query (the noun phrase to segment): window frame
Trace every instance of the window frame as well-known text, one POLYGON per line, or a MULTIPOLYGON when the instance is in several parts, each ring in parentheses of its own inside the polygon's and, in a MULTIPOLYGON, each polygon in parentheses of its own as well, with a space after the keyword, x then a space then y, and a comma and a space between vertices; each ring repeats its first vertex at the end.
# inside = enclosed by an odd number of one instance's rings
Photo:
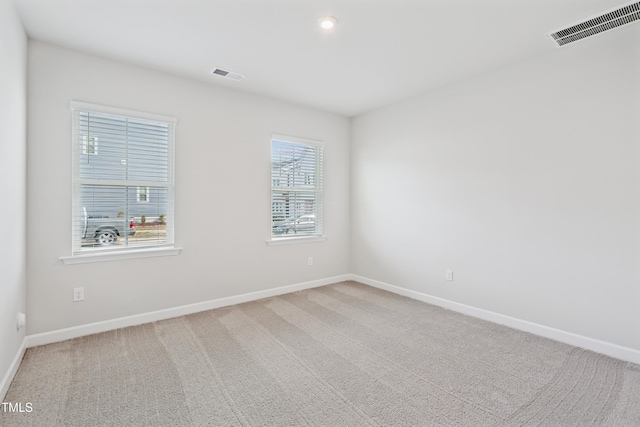
MULTIPOLYGON (((272 134, 270 141, 270 161, 271 165, 270 169, 270 209, 269 222, 270 228, 269 237, 266 241, 267 245, 277 245, 295 243, 323 241, 327 238, 324 232, 324 151, 325 145, 323 141, 280 134, 272 134), (313 190, 314 196, 315 233, 311 234, 287 234, 283 235, 279 234, 274 234, 273 230, 274 196, 274 192, 281 191, 283 187, 277 186, 273 174, 273 149, 274 141, 303 145, 313 147, 319 151, 319 157, 316 157, 316 166, 315 175, 316 183, 313 190)), ((304 176, 305 185, 309 183, 308 177, 304 176)), ((300 187, 285 187, 295 189, 300 187)))
MULTIPOLYGON (((71 256, 63 256, 59 258, 66 264, 71 264, 133 258, 143 258, 157 256, 178 255, 183 249, 175 246, 175 133, 177 122, 175 117, 77 101, 71 101, 70 106, 72 118, 72 179, 71 256), (167 145, 167 181, 161 183, 160 187, 165 188, 167 192, 166 233, 166 243, 150 244, 146 246, 132 246, 113 248, 103 248, 81 249, 81 243, 74 229, 77 219, 73 216, 81 208, 81 185, 89 185, 96 180, 80 177, 80 156, 94 153, 88 153, 88 135, 81 135, 77 121, 79 112, 88 112, 113 115, 126 118, 160 122, 169 125, 169 137, 167 145), (82 144, 82 149, 77 145, 82 144)), ((158 182, 102 180, 101 185, 113 185, 127 187, 147 187, 147 203, 149 202, 150 187, 158 186, 158 182)), ((96 136, 95 155, 99 155, 96 136)))

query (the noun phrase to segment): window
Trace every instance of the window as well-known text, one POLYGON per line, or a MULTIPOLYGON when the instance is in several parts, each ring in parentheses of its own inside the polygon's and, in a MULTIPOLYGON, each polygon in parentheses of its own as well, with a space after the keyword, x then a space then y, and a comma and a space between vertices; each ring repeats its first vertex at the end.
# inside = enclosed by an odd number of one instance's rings
POLYGON ((114 252, 145 248, 173 247, 174 204, 173 168, 174 158, 174 131, 176 120, 172 118, 72 101, 73 121, 73 188, 72 247, 74 255, 102 251, 114 252))
POLYGON ((83 140, 83 154, 86 155, 97 155, 98 153, 98 137, 94 136, 89 137, 88 135, 84 135, 82 136, 83 140))
POLYGON ((150 187, 137 187, 137 202, 140 203, 148 203, 149 199, 150 187))
POLYGON ((321 142, 285 136, 273 135, 271 143, 271 201, 272 239, 306 236, 322 236, 322 205, 323 195, 322 191, 323 183, 322 175, 323 169, 323 147, 321 142))

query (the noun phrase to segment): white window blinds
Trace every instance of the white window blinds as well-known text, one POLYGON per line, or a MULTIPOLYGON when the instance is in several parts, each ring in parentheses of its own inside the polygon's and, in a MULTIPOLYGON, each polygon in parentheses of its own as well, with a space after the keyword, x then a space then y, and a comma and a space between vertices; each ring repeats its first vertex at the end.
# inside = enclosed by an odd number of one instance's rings
POLYGON ((129 111, 83 103, 73 102, 73 206, 72 231, 73 253, 110 250, 119 251, 134 248, 173 245, 174 203, 173 168, 175 119, 167 117, 129 111))
POLYGON ((322 236, 323 164, 323 147, 321 142, 277 135, 273 135, 271 143, 271 196, 272 238, 303 236, 322 236))

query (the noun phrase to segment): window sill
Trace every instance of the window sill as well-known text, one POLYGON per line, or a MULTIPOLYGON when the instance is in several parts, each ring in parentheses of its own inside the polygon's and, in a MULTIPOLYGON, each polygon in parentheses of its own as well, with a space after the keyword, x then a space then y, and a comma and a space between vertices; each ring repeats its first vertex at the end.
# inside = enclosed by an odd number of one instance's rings
POLYGON ((77 264, 132 259, 180 255, 182 248, 169 247, 171 248, 155 248, 131 250, 118 252, 94 253, 60 257, 60 259, 63 263, 68 265, 73 264, 77 264))
POLYGON ((266 241, 266 244, 270 246, 290 244, 299 243, 303 243, 324 241, 328 238, 325 236, 300 236, 298 237, 292 237, 274 238, 266 241))

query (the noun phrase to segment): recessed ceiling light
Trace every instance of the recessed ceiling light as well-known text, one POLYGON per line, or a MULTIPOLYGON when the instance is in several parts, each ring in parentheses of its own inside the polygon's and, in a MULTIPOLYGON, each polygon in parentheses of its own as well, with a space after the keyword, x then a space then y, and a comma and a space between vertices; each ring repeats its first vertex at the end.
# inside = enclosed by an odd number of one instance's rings
POLYGON ((325 16, 327 17, 320 18, 318 22, 319 22, 320 27, 327 30, 334 28, 337 24, 337 20, 335 17, 329 16, 325 16))

